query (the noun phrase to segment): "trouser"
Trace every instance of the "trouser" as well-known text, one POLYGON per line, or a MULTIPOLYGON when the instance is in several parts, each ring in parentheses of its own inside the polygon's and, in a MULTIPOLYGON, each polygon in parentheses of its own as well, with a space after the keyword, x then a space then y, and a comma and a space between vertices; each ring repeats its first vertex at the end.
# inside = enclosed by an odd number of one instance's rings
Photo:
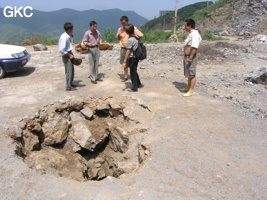
POLYGON ((72 84, 73 84, 74 76, 74 67, 72 62, 69 58, 68 56, 64 55, 63 57, 62 55, 62 60, 64 64, 65 69, 66 83, 66 89, 70 89, 72 84))
POLYGON ((139 61, 132 57, 133 58, 129 58, 127 62, 127 66, 131 67, 130 68, 130 73, 132 84, 132 88, 133 90, 137 90, 137 89, 141 84, 139 76, 137 72, 138 63, 139 61))
POLYGON ((123 64, 125 58, 126 52, 127 49, 122 47, 121 46, 120 57, 120 64, 123 64))
POLYGON ((194 78, 196 75, 196 69, 198 58, 196 54, 194 56, 192 60, 192 63, 189 64, 188 62, 188 58, 191 56, 187 54, 188 55, 184 55, 183 63, 184 65, 184 76, 187 78, 194 78))
POLYGON ((98 67, 99 63, 100 51, 98 47, 93 47, 95 48, 89 48, 88 59, 89 57, 89 74, 88 79, 89 77, 92 81, 96 81, 98 77, 98 67))

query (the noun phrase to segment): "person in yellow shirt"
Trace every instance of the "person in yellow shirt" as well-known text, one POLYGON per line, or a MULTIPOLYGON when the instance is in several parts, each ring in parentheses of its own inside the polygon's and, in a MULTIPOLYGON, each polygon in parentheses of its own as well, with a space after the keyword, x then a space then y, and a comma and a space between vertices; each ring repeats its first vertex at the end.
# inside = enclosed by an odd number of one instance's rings
MULTIPOLYGON (((128 24, 129 20, 127 16, 122 16, 120 20, 122 26, 118 29, 116 36, 120 42, 121 49, 120 56, 120 64, 124 64, 123 63, 126 53, 126 48, 127 42, 129 38, 129 35, 127 34, 125 29, 124 26, 128 24)), ((140 38, 144 36, 143 35, 142 32, 135 27, 134 28, 134 35, 135 35, 140 38)), ((124 79, 121 81, 124 82, 128 80, 128 65, 125 69, 124 67, 124 79)))

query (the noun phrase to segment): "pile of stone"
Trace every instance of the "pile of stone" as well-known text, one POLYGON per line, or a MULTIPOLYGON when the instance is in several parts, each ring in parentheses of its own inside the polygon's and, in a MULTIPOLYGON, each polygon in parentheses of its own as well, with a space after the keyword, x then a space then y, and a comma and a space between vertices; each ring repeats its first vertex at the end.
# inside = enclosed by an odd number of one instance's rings
POLYGON ((30 167, 45 173, 51 171, 62 176, 80 181, 93 180, 100 180, 108 176, 119 177, 124 174, 129 174, 137 170, 150 154, 149 148, 142 141, 138 141, 138 133, 146 131, 145 129, 136 130, 135 124, 142 124, 138 119, 140 114, 150 117, 150 109, 140 100, 134 100, 130 98, 118 98, 110 97, 97 99, 77 97, 73 97, 67 100, 61 100, 50 104, 42 108, 32 117, 23 118, 20 123, 20 127, 11 135, 17 142, 16 153, 21 156, 30 167))
POLYGON ((258 35, 254 37, 251 39, 251 41, 256 42, 263 43, 267 43, 267 35, 258 35))
POLYGON ((262 84, 267 85, 267 68, 266 66, 264 67, 259 67, 255 69, 255 70, 251 72, 245 80, 249 82, 251 82, 257 84, 262 84))
POLYGON ((33 47, 34 51, 47 51, 48 49, 45 45, 41 44, 35 44, 33 47))
POLYGON ((172 34, 169 39, 169 42, 178 42, 179 40, 178 35, 176 34, 172 34))

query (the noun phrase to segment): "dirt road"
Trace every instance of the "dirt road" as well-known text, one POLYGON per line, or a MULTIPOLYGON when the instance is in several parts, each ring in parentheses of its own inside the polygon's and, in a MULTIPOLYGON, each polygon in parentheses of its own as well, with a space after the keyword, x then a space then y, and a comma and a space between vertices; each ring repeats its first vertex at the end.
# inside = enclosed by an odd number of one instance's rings
POLYGON ((0 79, 0 117, 1 121, 0 148, 0 193, 1 199, 65 199, 92 199, 96 200, 113 199, 220 199, 266 199, 267 193, 267 154, 266 115, 267 107, 266 103, 267 91, 264 85, 254 85, 244 83, 244 76, 257 67, 266 65, 266 60, 258 59, 258 55, 267 56, 264 52, 256 52, 236 60, 226 59, 219 61, 199 60, 196 94, 189 98, 184 98, 179 90, 185 85, 186 81, 183 75, 181 56, 181 44, 158 44, 148 46, 149 58, 140 64, 139 74, 144 87, 136 93, 129 93, 126 89, 131 87, 131 82, 121 83, 122 71, 119 64, 119 47, 101 53, 101 61, 102 65, 99 70, 104 80, 96 85, 92 84, 87 77, 88 69, 87 55, 83 55, 83 64, 75 69, 75 82, 81 86, 75 91, 65 92, 64 70, 59 53, 55 50, 50 50, 46 52, 32 52, 32 59, 23 70, 10 74, 4 79, 0 79), (66 99, 71 96, 90 96, 94 97, 113 96, 130 96, 145 101, 152 112, 151 118, 144 118, 140 112, 140 120, 148 127, 148 131, 143 134, 144 142, 151 144, 151 156, 140 171, 122 179, 108 177, 101 181, 80 182, 56 176, 52 173, 42 174, 30 168, 14 153, 15 145, 13 140, 8 136, 8 132, 23 116, 34 114, 40 107, 60 99, 66 99), (162 46, 165 51, 161 52, 162 46))

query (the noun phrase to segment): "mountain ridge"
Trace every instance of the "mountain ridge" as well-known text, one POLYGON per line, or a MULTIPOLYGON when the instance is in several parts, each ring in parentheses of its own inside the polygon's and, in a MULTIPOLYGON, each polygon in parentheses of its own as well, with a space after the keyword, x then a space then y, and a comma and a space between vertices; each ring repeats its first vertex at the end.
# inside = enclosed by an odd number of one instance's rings
MULTIPOLYGON (((0 22, 0 41, 8 41, 20 42, 26 37, 35 36, 58 37, 64 31, 63 24, 68 21, 74 23, 74 30, 75 40, 79 41, 82 39, 84 32, 89 29, 89 22, 93 20, 98 23, 98 28, 101 32, 105 27, 110 27, 115 29, 116 32, 121 25, 119 20, 121 16, 125 15, 129 17, 129 21, 138 27, 147 22, 147 19, 139 15, 133 11, 124 11, 117 8, 105 10, 95 10, 93 9, 81 11, 69 8, 65 8, 55 11, 45 11, 33 10, 33 16, 30 18, 2 18, 0 22)), ((3 8, 0 8, 0 12, 3 12, 3 8)))

